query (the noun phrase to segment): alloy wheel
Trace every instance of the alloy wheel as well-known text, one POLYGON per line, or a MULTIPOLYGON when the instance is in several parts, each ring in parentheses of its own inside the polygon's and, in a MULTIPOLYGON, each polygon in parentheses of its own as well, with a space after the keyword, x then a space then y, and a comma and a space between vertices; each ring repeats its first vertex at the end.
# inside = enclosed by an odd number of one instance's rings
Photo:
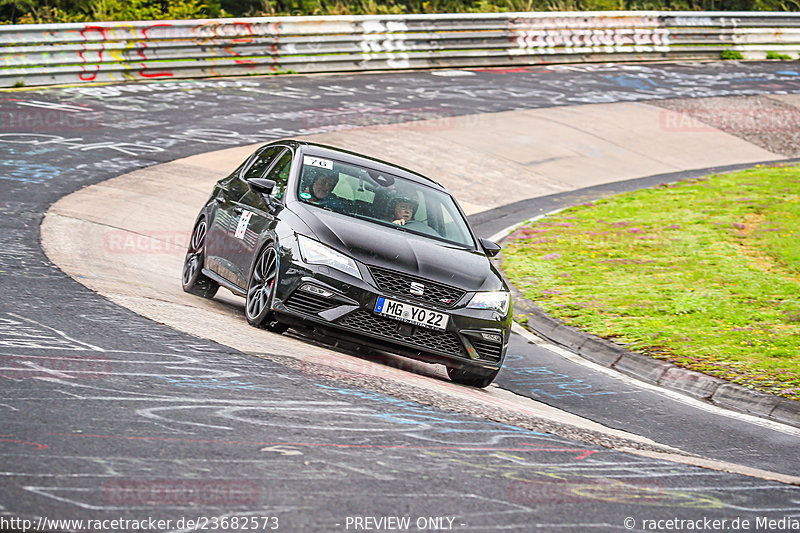
POLYGON ((205 220, 201 220, 196 226, 191 238, 188 252, 185 260, 182 279, 185 286, 189 285, 200 267, 202 257, 204 243, 207 230, 205 220))
POLYGON ((264 249, 255 265, 247 294, 246 303, 247 316, 252 320, 260 318, 268 306, 277 274, 277 256, 273 247, 269 246, 264 249))

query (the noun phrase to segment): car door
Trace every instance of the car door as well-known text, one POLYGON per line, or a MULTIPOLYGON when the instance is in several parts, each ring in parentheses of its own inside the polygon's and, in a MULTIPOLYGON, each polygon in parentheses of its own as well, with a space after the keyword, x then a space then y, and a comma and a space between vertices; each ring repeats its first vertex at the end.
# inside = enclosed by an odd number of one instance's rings
POLYGON ((281 151, 269 166, 259 172, 246 172, 243 184, 242 195, 235 204, 233 210, 238 216, 231 228, 232 232, 229 241, 231 245, 230 267, 235 278, 231 280, 242 288, 246 288, 250 266, 258 244, 260 235, 265 231, 272 228, 276 223, 276 210, 270 208, 266 200, 259 194, 252 191, 247 184, 246 179, 253 178, 263 178, 275 181, 276 185, 271 196, 271 202, 273 206, 281 205, 293 158, 293 152, 290 148, 281 147, 281 151))
POLYGON ((236 285, 243 288, 237 275, 233 260, 238 245, 234 236, 242 214, 242 210, 239 201, 248 189, 245 179, 249 176, 261 176, 274 162, 277 156, 286 149, 282 146, 266 146, 258 150, 235 172, 227 179, 220 182, 217 196, 215 197, 216 210, 208 229, 206 263, 209 268, 236 285))

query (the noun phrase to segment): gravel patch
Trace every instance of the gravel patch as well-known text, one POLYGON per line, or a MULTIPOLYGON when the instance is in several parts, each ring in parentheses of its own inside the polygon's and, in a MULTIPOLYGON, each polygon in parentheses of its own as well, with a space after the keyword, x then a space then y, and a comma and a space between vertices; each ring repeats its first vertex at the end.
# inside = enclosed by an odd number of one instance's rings
POLYGON ((767 96, 753 96, 719 97, 688 99, 674 99, 648 102, 652 105, 687 115, 689 117, 665 116, 664 125, 672 131, 707 131, 709 127, 728 133, 774 153, 791 157, 800 156, 800 108, 767 96))

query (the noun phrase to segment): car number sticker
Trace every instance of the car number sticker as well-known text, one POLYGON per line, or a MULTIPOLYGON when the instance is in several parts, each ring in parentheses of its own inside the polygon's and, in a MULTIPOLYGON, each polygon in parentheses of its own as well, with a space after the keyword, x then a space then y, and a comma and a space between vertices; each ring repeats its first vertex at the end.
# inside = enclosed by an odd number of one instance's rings
POLYGON ((333 161, 309 156, 304 156, 304 164, 306 165, 318 167, 333 170, 333 161))
POLYGON ((383 297, 378 297, 374 311, 378 314, 392 318, 399 321, 421 326, 437 330, 445 330, 449 318, 447 314, 387 299, 383 297))
POLYGON ((235 234, 235 238, 244 239, 252 214, 252 212, 246 210, 243 211, 238 220, 238 223, 235 234))

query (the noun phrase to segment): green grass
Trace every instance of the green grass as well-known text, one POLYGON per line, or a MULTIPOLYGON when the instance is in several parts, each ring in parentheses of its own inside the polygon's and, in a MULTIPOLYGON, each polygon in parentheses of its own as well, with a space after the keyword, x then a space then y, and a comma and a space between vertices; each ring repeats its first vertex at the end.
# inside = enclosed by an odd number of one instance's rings
POLYGON ((800 400, 800 166, 766 167, 661 186, 575 207, 516 230, 504 250, 504 271, 519 289, 552 315, 592 333, 627 345, 633 350, 752 388, 800 400))
POLYGON ((793 58, 789 55, 785 54, 783 54, 773 51, 771 51, 767 53, 766 58, 768 60, 790 60, 793 58))

